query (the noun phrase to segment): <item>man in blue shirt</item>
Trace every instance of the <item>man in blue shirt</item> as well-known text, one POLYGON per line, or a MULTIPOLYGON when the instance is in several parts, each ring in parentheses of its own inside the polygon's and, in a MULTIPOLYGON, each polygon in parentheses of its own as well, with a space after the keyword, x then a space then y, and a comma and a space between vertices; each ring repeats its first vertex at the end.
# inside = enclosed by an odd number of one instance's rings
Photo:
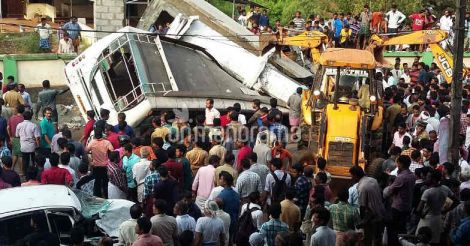
POLYGON ((77 21, 77 17, 73 17, 75 16, 71 17, 70 21, 66 23, 63 27, 63 29, 70 35, 68 36, 72 39, 73 47, 74 45, 74 50, 77 54, 78 52, 78 48, 80 44, 81 34, 81 28, 78 22, 77 21))
POLYGON ((466 201, 464 204, 464 211, 466 216, 461 222, 459 226, 459 227, 452 231, 451 236, 452 243, 457 246, 464 245, 470 245, 470 201, 466 201))
POLYGON ((118 124, 114 126, 114 132, 119 133, 123 133, 131 138, 134 138, 135 136, 133 128, 127 124, 126 119, 126 114, 121 112, 121 113, 118 114, 118 124))
POLYGON ((343 17, 344 19, 344 15, 342 12, 339 16, 339 18, 335 19, 333 24, 334 26, 335 34, 334 39, 335 43, 335 47, 340 47, 340 37, 341 31, 343 28, 344 24, 343 17))
POLYGON ((137 187, 136 183, 133 178, 133 170, 134 165, 140 161, 140 159, 137 155, 133 154, 133 150, 132 145, 128 144, 124 146, 123 167, 122 167, 126 174, 127 180, 127 184, 129 191, 128 195, 128 199, 129 199, 136 202, 137 200, 137 187))
POLYGON ((222 171, 219 175, 219 181, 222 187, 224 188, 219 195, 218 198, 222 199, 224 205, 223 210, 230 215, 230 224, 229 233, 230 231, 229 245, 232 245, 233 241, 233 237, 235 233, 236 229, 236 221, 238 220, 240 203, 240 198, 239 194, 232 189, 234 179, 232 175, 225 171, 222 171))
POLYGON ((269 25, 269 17, 267 15, 266 10, 263 10, 259 18, 259 25, 262 30, 265 30, 269 25))

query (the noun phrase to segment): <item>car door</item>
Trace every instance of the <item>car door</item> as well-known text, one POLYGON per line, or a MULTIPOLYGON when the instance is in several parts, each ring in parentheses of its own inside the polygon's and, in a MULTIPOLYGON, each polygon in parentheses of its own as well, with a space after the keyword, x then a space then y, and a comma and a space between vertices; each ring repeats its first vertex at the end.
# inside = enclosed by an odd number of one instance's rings
POLYGON ((70 245, 71 243, 71 231, 75 223, 73 217, 69 214, 65 212, 60 211, 56 211, 46 210, 47 219, 48 219, 51 231, 51 232, 55 234, 59 237, 61 245, 70 245))

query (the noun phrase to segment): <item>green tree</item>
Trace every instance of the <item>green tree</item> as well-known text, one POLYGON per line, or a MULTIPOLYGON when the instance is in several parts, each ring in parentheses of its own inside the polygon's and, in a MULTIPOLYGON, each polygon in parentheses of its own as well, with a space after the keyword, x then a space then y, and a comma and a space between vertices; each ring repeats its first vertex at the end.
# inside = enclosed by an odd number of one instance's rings
MULTIPOLYGON (((369 5, 372 12, 379 11, 388 11, 392 4, 397 4, 399 10, 408 16, 410 14, 426 7, 433 7, 435 15, 440 17, 446 8, 455 9, 455 0, 444 1, 442 0, 386 0, 382 1, 362 0, 275 0, 254 0, 254 2, 258 3, 268 8, 268 15, 273 24, 275 20, 279 19, 283 25, 287 25, 292 19, 296 11, 301 11, 304 18, 306 18, 312 15, 319 15, 326 19, 329 19, 333 13, 346 13, 350 12, 354 15, 358 14, 362 11, 365 4, 369 5)), ((207 0, 212 4, 231 17, 232 11, 232 3, 225 0, 207 0)), ((248 9, 249 6, 244 6, 248 9)))

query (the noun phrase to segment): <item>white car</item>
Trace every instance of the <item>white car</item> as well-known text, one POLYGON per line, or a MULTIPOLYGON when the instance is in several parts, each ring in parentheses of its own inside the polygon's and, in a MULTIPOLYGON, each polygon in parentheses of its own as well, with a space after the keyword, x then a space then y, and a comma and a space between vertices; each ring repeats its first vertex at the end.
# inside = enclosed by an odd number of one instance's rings
POLYGON ((106 200, 87 196, 79 191, 76 193, 66 186, 60 185, 39 185, 35 186, 18 187, 0 190, 0 245, 13 245, 34 231, 31 227, 31 218, 32 214, 43 214, 49 227, 49 231, 59 237, 61 245, 70 245, 70 230, 75 226, 81 226, 84 230, 89 241, 91 236, 107 235, 113 237, 117 237, 118 227, 124 221, 130 218, 129 209, 134 203, 126 200, 114 199, 110 199, 106 200), (100 230, 90 230, 95 224, 100 230))

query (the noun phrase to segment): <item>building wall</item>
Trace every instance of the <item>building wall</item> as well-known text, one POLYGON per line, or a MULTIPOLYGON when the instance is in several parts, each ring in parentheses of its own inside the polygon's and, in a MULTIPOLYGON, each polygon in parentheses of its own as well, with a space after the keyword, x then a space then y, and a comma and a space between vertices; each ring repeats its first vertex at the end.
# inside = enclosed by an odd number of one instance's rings
MULTIPOLYGON (((94 19, 95 29, 99 31, 115 31, 123 27, 124 11, 124 1, 120 0, 94 0, 94 19)), ((107 33, 96 33, 97 37, 99 38, 107 35, 107 33)))
POLYGON ((44 80, 49 80, 52 86, 61 86, 66 85, 66 79, 64 71, 65 67, 65 62, 62 60, 43 60, 41 61, 17 61, 18 71, 18 81, 24 84, 29 87, 41 87, 44 80))
POLYGON ((75 54, 64 54, 60 55, 54 54, 29 54, 27 55, 0 55, 0 72, 2 72, 5 78, 10 75, 14 76, 16 81, 23 83, 29 88, 42 87, 42 81, 48 79, 52 86, 66 86, 67 83, 64 71, 67 62, 75 58, 75 54))

